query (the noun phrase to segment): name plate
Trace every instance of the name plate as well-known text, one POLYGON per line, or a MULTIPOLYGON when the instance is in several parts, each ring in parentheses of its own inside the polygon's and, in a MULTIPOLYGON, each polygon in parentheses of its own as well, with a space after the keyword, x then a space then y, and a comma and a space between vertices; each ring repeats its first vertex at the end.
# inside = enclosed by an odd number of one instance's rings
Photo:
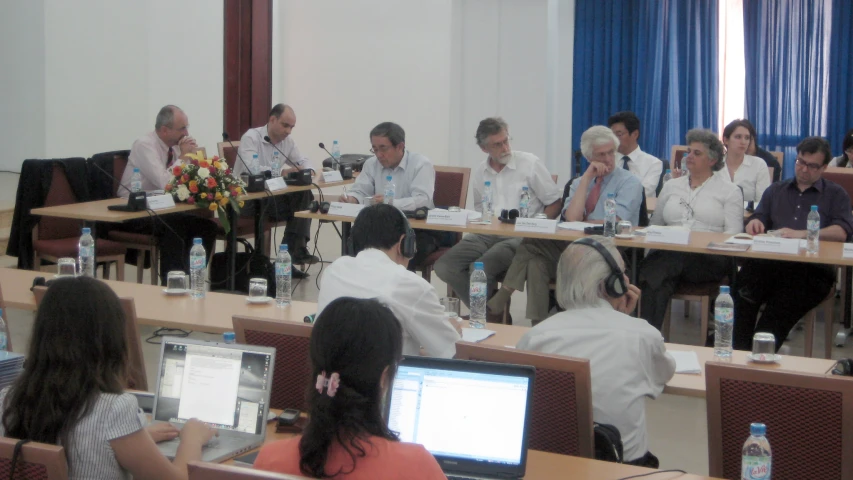
POLYGON ((364 208, 364 205, 338 202, 330 202, 329 215, 335 215, 352 217, 356 217, 360 211, 364 208))
POLYGON ((842 257, 845 258, 853 258, 853 243, 844 243, 843 246, 842 257))
POLYGON ((516 218, 515 231, 521 232, 544 233, 550 233, 552 234, 556 232, 558 220, 554 219, 519 218, 516 218))
POLYGON ((646 229, 646 242, 663 243, 670 244, 685 245, 689 244, 690 231, 685 229, 677 228, 656 228, 650 227, 646 229))
POLYGON ((273 192, 283 190, 287 188, 287 185, 283 177, 275 177, 270 179, 265 180, 266 189, 270 192, 273 192))
POLYGON ((334 170, 332 171, 323 171, 322 173, 323 179, 325 183, 334 182, 340 182, 344 180, 338 170, 334 170))
POLYGON ((174 197, 170 194, 166 194, 162 195, 151 196, 147 197, 147 208, 153 210, 159 210, 171 208, 175 207, 174 197))
POLYGON ((799 254, 800 239, 791 239, 767 236, 755 236, 753 240, 752 251, 759 252, 777 253, 786 254, 799 254))
POLYGON ((463 211, 457 212, 449 212, 451 211, 433 209, 429 211, 426 220, 427 224, 445 225, 465 227, 467 224, 468 213, 463 211))

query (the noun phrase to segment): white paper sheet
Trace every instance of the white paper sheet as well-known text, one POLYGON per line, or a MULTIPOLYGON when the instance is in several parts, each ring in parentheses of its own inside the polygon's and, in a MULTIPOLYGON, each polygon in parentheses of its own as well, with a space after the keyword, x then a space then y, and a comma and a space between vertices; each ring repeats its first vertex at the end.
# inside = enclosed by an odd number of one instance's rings
POLYGON ((666 350, 676 361, 676 373, 689 374, 701 374, 701 367, 699 363, 697 354, 692 351, 678 351, 666 350))
POLYGON ((495 334, 497 332, 487 329, 483 329, 471 328, 466 327, 462 329, 462 338, 464 341, 476 343, 484 340, 495 334))

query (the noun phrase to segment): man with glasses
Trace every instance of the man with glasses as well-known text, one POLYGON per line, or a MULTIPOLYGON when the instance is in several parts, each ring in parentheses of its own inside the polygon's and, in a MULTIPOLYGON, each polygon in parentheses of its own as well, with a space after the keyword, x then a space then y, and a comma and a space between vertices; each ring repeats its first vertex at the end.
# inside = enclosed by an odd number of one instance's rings
POLYGON ((663 165, 661 160, 641 150, 638 144, 638 139, 640 135, 640 120, 632 111, 622 111, 614 114, 608 120, 608 125, 620 141, 616 157, 616 166, 629 171, 642 182, 647 199, 656 197, 656 191, 661 178, 663 165))
MULTIPOLYGON (((820 303, 829 293, 835 281, 835 268, 828 265, 751 259, 744 262, 732 289, 735 305, 734 349, 749 350, 754 332, 769 332, 775 335, 777 352, 782 345, 791 329, 805 314, 820 303), (764 309, 759 320, 758 315, 763 305, 764 309)), ((794 178, 772 184, 764 193, 751 221, 746 226, 747 233, 754 235, 768 233, 785 238, 805 239, 807 216, 812 205, 817 205, 820 216, 820 239, 826 241, 847 242, 853 233, 853 217, 849 195, 842 187, 821 177, 831 159, 830 145, 824 138, 808 137, 798 144, 794 178)))
MULTIPOLYGON (((413 211, 419 208, 434 208, 433 197, 435 182, 435 171, 430 160, 423 155, 408 151, 405 147, 405 133, 402 127, 392 122, 382 122, 370 131, 371 151, 374 155, 366 160, 359 175, 349 191, 339 196, 339 201, 371 205, 385 202, 384 193, 387 177, 391 177, 395 187, 394 206, 403 211, 413 211)), ((414 269, 431 253, 436 250, 442 233, 419 230, 416 235, 417 254, 409 263, 409 269, 414 269)))
MULTIPOLYGON (((472 184, 475 209, 480 212, 486 180, 491 183, 493 211, 499 213, 503 210, 519 210, 521 197, 524 187, 528 188, 529 199, 527 216, 531 217, 542 212, 549 218, 555 218, 559 212, 561 192, 542 161, 531 153, 512 150, 506 122, 501 117, 491 117, 480 121, 475 136, 478 147, 489 156, 473 171, 472 184)), ((506 272, 513 260, 516 250, 522 239, 518 237, 473 234, 466 236, 448 252, 441 257, 435 265, 436 274, 455 291, 463 303, 469 306, 469 281, 473 262, 483 262, 490 292, 496 284, 496 277, 506 272)))

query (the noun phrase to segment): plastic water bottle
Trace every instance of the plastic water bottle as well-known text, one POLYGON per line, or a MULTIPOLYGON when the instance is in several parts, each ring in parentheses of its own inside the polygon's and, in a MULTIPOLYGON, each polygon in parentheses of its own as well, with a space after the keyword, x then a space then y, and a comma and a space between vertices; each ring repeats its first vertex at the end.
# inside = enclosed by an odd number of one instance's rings
POLYGON ((807 244, 806 242, 807 253, 812 254, 818 253, 819 249, 820 216, 817 205, 812 205, 809 213, 807 217, 807 244))
POLYGON ((231 331, 227 332, 223 332, 223 342, 226 344, 236 344, 236 337, 235 332, 231 331))
POLYGON ((470 278, 469 298, 470 308, 470 327, 475 328, 484 328, 486 321, 487 285, 487 278, 484 270, 484 266, 483 262, 475 262, 473 271, 470 278))
POLYGON ((482 215, 482 223, 491 223, 492 218, 493 214, 493 199, 490 181, 485 181, 485 184, 482 197, 481 211, 482 215))
POLYGON ((603 235, 606 237, 614 237, 616 228, 616 208, 615 193, 608 193, 604 206, 604 226, 603 235))
POLYGON ((0 310, 0 351, 8 351, 8 344, 6 324, 2 316, 3 312, 1 307, 0 310))
POLYGON ((205 298, 205 281, 206 253, 201 238, 193 238, 193 246, 190 251, 190 282, 191 296, 194 298, 205 298))
POLYGON ((273 159, 271 165, 271 177, 281 177, 281 163, 278 150, 273 152, 273 159))
POLYGON ((95 242, 91 234, 90 228, 84 227, 78 245, 78 263, 81 276, 94 277, 95 261, 95 242))
POLYGON ((684 152, 682 156, 681 162, 679 166, 680 170, 685 170, 687 165, 688 152, 684 152))
POLYGON ((715 302, 715 326, 714 357, 729 358, 732 356, 732 342, 734 322, 734 305, 729 286, 720 286, 720 293, 715 302))
POLYGON ((141 174, 139 168, 134 168, 130 181, 131 192, 135 193, 142 191, 142 179, 141 174))
POLYGON ((258 154, 253 154, 252 162, 250 166, 250 174, 257 174, 259 171, 260 166, 258 154))
POLYGON ((667 169, 665 174, 663 178, 663 184, 664 184, 673 178, 672 176, 671 169, 667 169))
POLYGON ((289 253, 287 244, 280 244, 279 251, 275 264, 276 286, 276 306, 288 306, 291 302, 291 289, 292 267, 291 257, 289 253))
POLYGON ((386 176, 386 183, 384 189, 384 199, 383 203, 393 205, 395 196, 396 187, 392 180, 392 176, 388 175, 390 176, 386 176))
POLYGON ((769 442, 766 437, 766 426, 762 423, 752 423, 750 426, 750 434, 745 443, 742 452, 741 480, 770 480, 772 472, 772 461, 771 448, 769 442))
POLYGON ((519 217, 524 218, 529 218, 529 207, 530 197, 529 190, 528 186, 522 186, 522 192, 519 203, 519 217))
POLYGON ((337 140, 334 140, 333 143, 331 152, 333 160, 334 159, 337 165, 338 163, 339 165, 341 155, 340 153, 340 149, 339 144, 337 140))

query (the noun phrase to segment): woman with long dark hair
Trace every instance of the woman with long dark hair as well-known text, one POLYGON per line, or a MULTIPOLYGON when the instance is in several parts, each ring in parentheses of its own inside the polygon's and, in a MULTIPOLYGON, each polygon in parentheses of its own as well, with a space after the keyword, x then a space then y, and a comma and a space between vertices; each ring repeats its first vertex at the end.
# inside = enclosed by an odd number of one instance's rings
POLYGON ((445 478, 437 462, 423 446, 399 442, 397 435, 388 428, 383 413, 402 353, 402 330, 400 324, 389 309, 375 300, 344 297, 332 301, 315 320, 310 343, 312 374, 308 395, 309 421, 302 436, 267 444, 261 450, 254 464, 255 468, 283 473, 341 480, 421 479, 426 480, 445 478))
POLYGON ((2 411, 0 434, 14 438, 64 446, 71 478, 130 478, 131 473, 135 479, 187 479, 187 462, 201 459, 201 448, 212 436, 213 430, 196 420, 189 421, 180 432, 181 443, 173 463, 163 456, 139 418, 136 397, 124 392, 127 370, 127 351, 124 313, 116 294, 103 283, 88 277, 58 279, 48 289, 36 315, 24 370, 12 386, 0 392, 2 411))
POLYGON ((842 154, 839 156, 832 159, 829 164, 830 167, 840 167, 853 168, 853 129, 850 129, 845 135, 842 141, 842 154))
POLYGON ((723 158, 723 168, 719 169, 717 174, 723 179, 740 187, 746 202, 759 202, 764 192, 771 182, 771 177, 766 163, 760 158, 747 153, 750 147, 756 140, 752 135, 750 129, 751 125, 747 120, 739 119, 731 122, 724 128, 722 137, 726 152, 723 158))

